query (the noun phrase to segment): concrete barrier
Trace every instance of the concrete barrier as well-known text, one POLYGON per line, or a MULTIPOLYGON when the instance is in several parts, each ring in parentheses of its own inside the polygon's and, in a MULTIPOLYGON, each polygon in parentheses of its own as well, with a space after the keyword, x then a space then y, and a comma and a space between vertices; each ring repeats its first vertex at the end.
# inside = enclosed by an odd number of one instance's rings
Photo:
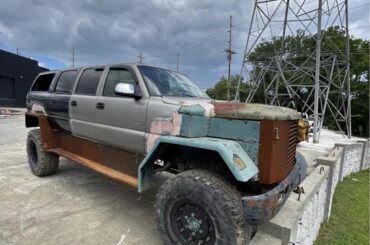
POLYGON ((337 184, 343 180, 343 178, 355 172, 369 168, 370 162, 370 144, 369 140, 363 140, 355 142, 335 144, 335 147, 331 150, 327 156, 318 158, 314 169, 301 184, 304 190, 304 194, 299 195, 295 193, 292 193, 282 208, 276 216, 267 223, 258 227, 257 232, 253 239, 251 244, 256 245, 269 243, 270 244, 313 244, 319 232, 321 224, 330 218, 333 197, 337 184))

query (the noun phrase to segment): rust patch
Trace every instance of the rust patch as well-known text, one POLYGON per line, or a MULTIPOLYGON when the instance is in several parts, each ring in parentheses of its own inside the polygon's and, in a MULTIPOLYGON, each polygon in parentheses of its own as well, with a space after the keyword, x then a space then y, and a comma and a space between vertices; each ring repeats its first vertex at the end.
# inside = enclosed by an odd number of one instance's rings
POLYGON ((112 178, 120 182, 127 184, 136 188, 138 186, 137 179, 137 171, 139 163, 144 157, 130 152, 129 152, 110 147, 67 134, 61 132, 52 128, 49 123, 47 116, 41 113, 27 112, 26 116, 36 117, 39 121, 41 136, 43 140, 43 147, 46 151, 55 153, 80 164, 112 178))
POLYGON ((150 132, 146 140, 146 152, 148 153, 153 147, 157 138, 161 135, 167 135, 176 136, 180 135, 180 132, 182 120, 182 115, 177 112, 176 112, 174 113, 173 113, 172 117, 161 118, 157 118, 152 121, 150 129, 150 132))
POLYGON ((256 200, 252 199, 248 199, 247 202, 246 202, 249 207, 253 207, 256 206, 257 202, 256 200))
POLYGON ((296 128, 291 128, 291 123, 296 123, 296 121, 262 120, 260 130, 260 139, 259 160, 258 164, 260 171, 260 178, 259 182, 265 184, 274 184, 283 181, 295 164, 295 154, 296 150, 295 148, 297 143, 296 138, 296 128), (279 138, 276 140, 274 129, 279 128, 279 138))
POLYGON ((242 109, 247 107, 248 106, 246 103, 230 102, 212 102, 212 103, 214 107, 215 114, 221 113, 226 111, 230 111, 242 109))
POLYGON ((46 115, 40 112, 26 112, 26 116, 37 118, 39 123, 41 135, 43 139, 43 146, 45 150, 52 149, 50 148, 55 148, 57 145, 57 139, 56 139, 54 131, 50 125, 46 115))
POLYGON ((286 178, 274 188, 267 192, 259 195, 253 196, 248 196, 242 197, 243 208, 246 214, 247 223, 253 225, 259 225, 264 223, 271 219, 280 209, 286 200, 293 189, 302 181, 302 177, 306 171, 303 163, 299 163, 301 164, 296 164, 292 170, 286 178))

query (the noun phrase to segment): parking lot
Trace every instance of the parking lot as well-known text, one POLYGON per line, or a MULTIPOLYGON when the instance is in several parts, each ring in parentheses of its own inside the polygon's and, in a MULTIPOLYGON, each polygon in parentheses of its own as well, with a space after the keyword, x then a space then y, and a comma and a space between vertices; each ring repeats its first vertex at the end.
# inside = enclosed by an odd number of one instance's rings
POLYGON ((162 244, 156 230, 155 223, 154 201, 157 188, 152 189, 142 194, 137 193, 137 190, 115 182, 105 177, 62 158, 60 160, 59 170, 56 175, 40 178, 33 175, 28 166, 25 145, 28 130, 24 126, 24 119, 22 115, 0 118, 0 244, 162 244))

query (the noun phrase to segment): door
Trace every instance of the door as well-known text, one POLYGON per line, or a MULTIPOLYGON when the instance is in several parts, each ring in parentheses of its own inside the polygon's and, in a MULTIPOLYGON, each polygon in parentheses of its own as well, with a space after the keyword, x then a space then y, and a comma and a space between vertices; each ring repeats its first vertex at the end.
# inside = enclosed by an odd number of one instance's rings
POLYGON ((136 98, 128 96, 117 95, 115 92, 115 86, 119 83, 130 83, 139 86, 134 71, 127 67, 122 66, 118 67, 110 67, 100 93, 101 95, 97 97, 96 118, 96 135, 101 143, 119 148, 123 150, 135 153, 144 154, 145 127, 146 114, 148 99, 146 96, 140 98, 136 98))
POLYGON ((71 96, 69 108, 70 108, 70 123, 73 135, 85 138, 96 141, 95 126, 96 93, 98 85, 104 69, 103 67, 95 67, 93 68, 85 68, 82 72, 78 81, 77 85, 75 85, 75 91, 71 96))
POLYGON ((48 109, 49 116, 53 123, 58 127, 71 133, 69 122, 69 103, 73 85, 75 81, 78 74, 78 70, 68 70, 62 72, 57 79, 55 87, 51 88, 51 95, 49 100, 48 109))

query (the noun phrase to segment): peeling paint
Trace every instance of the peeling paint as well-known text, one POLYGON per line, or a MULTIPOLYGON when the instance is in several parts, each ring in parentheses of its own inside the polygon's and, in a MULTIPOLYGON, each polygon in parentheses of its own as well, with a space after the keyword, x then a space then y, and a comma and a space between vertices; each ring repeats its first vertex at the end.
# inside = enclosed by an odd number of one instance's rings
POLYGON ((271 219, 280 209, 285 202, 292 190, 300 184, 303 180, 306 175, 306 163, 302 161, 298 161, 287 177, 274 188, 267 192, 259 195, 249 196, 242 197, 242 202, 243 208, 246 214, 247 222, 251 225, 259 225, 264 223, 271 219))
MULTIPOLYGON (((159 117, 154 119, 151 124, 149 132, 146 136, 146 153, 150 154, 163 137, 172 136, 180 138, 178 141, 181 142, 181 138, 186 138, 202 141, 201 139, 207 137, 207 144, 211 144, 210 142, 220 139, 225 140, 219 143, 225 145, 228 139, 236 143, 235 147, 241 152, 246 155, 254 166, 258 165, 258 160, 260 144, 260 120, 291 120, 300 116, 296 111, 286 108, 274 106, 254 104, 208 101, 180 101, 180 108, 169 117, 159 117)), ((244 164, 246 161, 236 161, 231 158, 228 163, 229 168, 235 168, 234 176, 247 169, 250 163, 244 164)), ((205 146, 197 145, 201 148, 205 146)), ((224 147, 228 148, 230 145, 224 147)))
POLYGON ((296 111, 288 108, 276 106, 260 104, 256 104, 252 103, 251 104, 243 103, 219 102, 213 102, 214 107, 215 117, 230 118, 238 119, 257 120, 261 120, 265 119, 270 120, 295 120, 300 118, 300 114, 296 111))
POLYGON ((155 141, 155 145, 151 149, 151 151, 140 164, 139 169, 139 193, 143 190, 148 183, 144 183, 148 179, 150 179, 151 175, 152 167, 150 163, 156 159, 152 158, 161 143, 165 143, 170 144, 187 146, 192 147, 214 151, 218 153, 238 181, 245 182, 258 174, 258 169, 252 160, 239 144, 239 143, 233 140, 220 139, 216 138, 203 137, 197 138, 190 138, 167 136, 159 136, 155 141), (243 162, 246 167, 241 170, 234 162, 234 154, 243 162))
POLYGON ((148 154, 154 145, 156 140, 159 136, 164 135, 179 136, 180 134, 181 127, 182 121, 182 115, 177 112, 176 112, 172 114, 172 117, 160 117, 153 120, 151 124, 150 131, 150 132, 147 137, 146 146, 146 151, 148 154))
POLYGON ((40 112, 44 114, 46 114, 46 110, 45 110, 44 106, 38 103, 33 103, 31 109, 32 112, 40 112))
POLYGON ((194 102, 186 101, 187 102, 183 102, 181 107, 180 110, 181 113, 186 113, 188 114, 197 113, 193 115, 201 115, 209 117, 215 117, 214 106, 211 101, 198 101, 194 102), (199 114, 199 111, 202 111, 199 107, 203 108, 203 114, 199 114))

